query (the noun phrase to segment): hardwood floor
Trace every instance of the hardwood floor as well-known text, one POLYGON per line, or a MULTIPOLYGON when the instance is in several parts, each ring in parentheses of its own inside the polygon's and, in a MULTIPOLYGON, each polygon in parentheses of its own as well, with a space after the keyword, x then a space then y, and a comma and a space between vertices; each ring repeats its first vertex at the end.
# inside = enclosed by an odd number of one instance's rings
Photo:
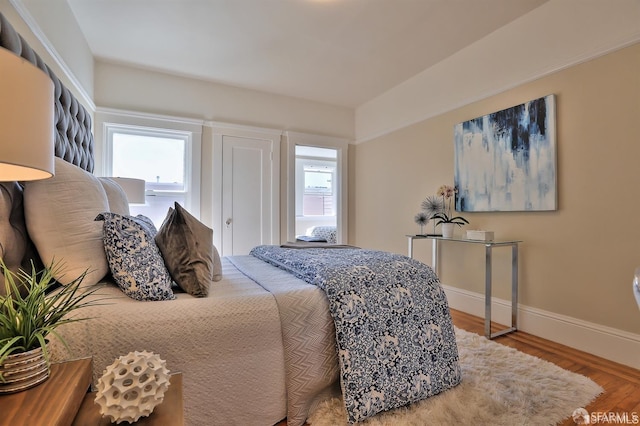
MULTIPOLYGON (((601 413, 606 416, 610 413, 627 414, 630 420, 633 413, 640 417, 640 371, 563 345, 543 339, 521 331, 517 331, 494 339, 494 341, 556 364, 564 369, 578 373, 590 378, 604 388, 604 393, 584 408, 590 413, 601 413)), ((480 334, 484 334, 484 319, 455 310, 451 310, 454 324, 461 329, 480 334)), ((568 418, 561 424, 567 426, 576 424, 572 419, 568 418)), ((608 424, 602 421, 598 422, 608 424)))
MULTIPOLYGON (((563 345, 540 338, 521 331, 517 331, 494 339, 495 342, 512 347, 520 351, 554 363, 563 368, 587 376, 604 388, 605 392, 585 408, 589 413, 600 414, 605 416, 612 415, 627 416, 629 420, 628 424, 633 424, 633 415, 640 416, 640 371, 563 345)), ((455 310, 451 310, 453 321, 456 326, 467 331, 483 334, 484 328, 483 319, 455 310)), ((561 425, 566 426, 575 425, 574 421, 569 417, 561 425)), ((598 423, 609 424, 615 423, 602 418, 598 423)), ((287 426, 286 420, 275 426, 287 426)), ((618 420, 618 424, 625 424, 618 420)))

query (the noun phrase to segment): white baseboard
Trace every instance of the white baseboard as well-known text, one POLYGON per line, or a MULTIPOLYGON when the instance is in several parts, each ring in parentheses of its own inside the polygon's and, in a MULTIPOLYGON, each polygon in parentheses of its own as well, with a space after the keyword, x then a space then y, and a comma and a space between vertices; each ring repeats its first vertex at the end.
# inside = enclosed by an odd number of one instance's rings
MULTIPOLYGON (((640 335, 531 307, 519 304, 518 309, 518 329, 539 337, 562 344, 616 362, 640 369, 640 335)), ((450 307, 477 316, 484 318, 485 300, 483 294, 443 285, 450 307)), ((492 321, 507 325, 511 323, 511 302, 503 299, 492 298, 492 321)))

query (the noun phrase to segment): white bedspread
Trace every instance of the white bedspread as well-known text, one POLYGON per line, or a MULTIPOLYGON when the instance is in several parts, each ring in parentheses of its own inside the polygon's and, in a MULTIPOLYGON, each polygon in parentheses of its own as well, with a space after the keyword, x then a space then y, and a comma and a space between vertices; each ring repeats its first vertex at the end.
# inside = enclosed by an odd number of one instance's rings
POLYGON ((275 296, 278 306, 281 319, 284 349, 288 406, 287 426, 299 426, 304 424, 310 410, 326 396, 339 393, 339 367, 335 341, 335 326, 329 311, 329 305, 325 293, 320 288, 293 277, 290 273, 271 266, 253 256, 238 256, 229 259, 248 276, 257 281, 275 296))
POLYGON ((195 426, 208 425, 272 425, 287 416, 287 405, 291 416, 290 425, 302 424, 315 395, 323 392, 337 377, 332 321, 326 310, 326 299, 319 289, 250 256, 243 256, 233 260, 263 283, 273 294, 243 274, 227 259, 223 259, 223 280, 213 284, 209 297, 200 299, 179 292, 176 301, 140 302, 127 298, 114 284, 106 284, 100 294, 112 298, 107 305, 86 308, 77 312, 93 319, 67 325, 59 330, 73 351, 70 355, 55 338, 51 348, 54 361, 93 356, 94 385, 105 368, 119 356, 135 350, 148 350, 161 355, 171 372, 182 372, 186 424, 195 426))

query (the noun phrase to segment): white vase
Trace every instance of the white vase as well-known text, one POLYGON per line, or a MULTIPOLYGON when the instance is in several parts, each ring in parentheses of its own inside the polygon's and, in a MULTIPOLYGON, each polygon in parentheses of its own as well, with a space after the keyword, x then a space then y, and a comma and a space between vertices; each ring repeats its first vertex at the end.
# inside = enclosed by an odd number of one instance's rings
POLYGON ((451 223, 443 223, 442 226, 442 234, 443 238, 453 238, 454 228, 455 224, 451 223))

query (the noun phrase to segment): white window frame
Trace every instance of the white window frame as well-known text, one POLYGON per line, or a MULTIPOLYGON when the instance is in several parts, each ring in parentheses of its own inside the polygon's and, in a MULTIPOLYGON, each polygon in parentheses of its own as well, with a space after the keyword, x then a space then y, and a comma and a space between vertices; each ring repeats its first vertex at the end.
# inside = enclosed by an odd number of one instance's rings
MULTIPOLYGON (((179 192, 185 194, 185 208, 199 220, 201 214, 200 201, 202 126, 201 122, 185 120, 176 118, 111 110, 98 110, 96 114, 96 124, 102 126, 100 149, 96 149, 96 154, 100 152, 101 161, 96 161, 96 174, 104 176, 112 176, 113 133, 119 133, 134 134, 146 136, 163 137, 185 140, 184 191, 179 192)), ((147 195, 166 196, 176 195, 176 191, 165 191, 154 189, 147 189, 147 195)))

